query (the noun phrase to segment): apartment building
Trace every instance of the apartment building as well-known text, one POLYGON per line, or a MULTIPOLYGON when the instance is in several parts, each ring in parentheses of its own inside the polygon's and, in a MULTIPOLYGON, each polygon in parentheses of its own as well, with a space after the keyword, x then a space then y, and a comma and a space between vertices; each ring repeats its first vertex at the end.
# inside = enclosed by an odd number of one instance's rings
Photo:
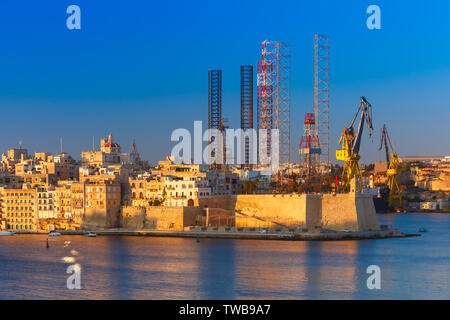
POLYGON ((194 206, 198 205, 198 199, 207 198, 211 197, 211 189, 206 179, 199 177, 186 177, 182 178, 172 177, 165 177, 164 182, 164 186, 166 193, 166 199, 163 206, 194 206))
POLYGON ((25 184, 23 189, 11 189, 4 187, 0 187, 1 197, 1 214, 5 229, 16 231, 20 230, 25 231, 32 231, 37 229, 37 222, 38 217, 37 213, 36 198, 37 194, 36 189, 29 189, 25 184))
POLYGON ((41 186, 37 188, 37 205, 38 219, 53 219, 57 218, 56 201, 56 192, 54 187, 41 186))

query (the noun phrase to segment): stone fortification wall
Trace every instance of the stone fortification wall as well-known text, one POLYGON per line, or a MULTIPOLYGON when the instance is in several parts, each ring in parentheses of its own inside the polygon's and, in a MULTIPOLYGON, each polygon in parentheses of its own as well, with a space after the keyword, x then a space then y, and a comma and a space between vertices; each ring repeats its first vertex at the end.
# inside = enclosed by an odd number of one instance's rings
POLYGON ((215 197, 208 199, 201 199, 199 207, 122 207, 121 228, 136 230, 182 230, 189 226, 231 226, 256 228, 293 227, 311 230, 326 229, 340 231, 347 229, 353 231, 379 230, 374 204, 371 196, 357 193, 348 194, 302 195, 240 195, 215 197))
POLYGON ((340 231, 347 229, 353 231, 379 230, 375 209, 371 196, 357 193, 333 195, 329 194, 321 195, 242 195, 215 197, 210 199, 203 199, 199 202, 201 207, 220 208, 234 212, 237 227, 302 227, 310 230, 322 228, 340 231))
POLYGON ((124 206, 122 209, 121 227, 125 229, 136 230, 171 230, 182 231, 185 226, 201 225, 203 220, 202 221, 203 210, 198 207, 164 207, 148 206, 144 207, 124 206))

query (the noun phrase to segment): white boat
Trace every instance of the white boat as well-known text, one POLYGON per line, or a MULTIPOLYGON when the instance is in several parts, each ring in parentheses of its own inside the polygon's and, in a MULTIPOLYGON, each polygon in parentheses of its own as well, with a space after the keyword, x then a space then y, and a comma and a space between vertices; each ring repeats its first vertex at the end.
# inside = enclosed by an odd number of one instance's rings
POLYGON ((53 231, 50 231, 48 235, 51 236, 59 236, 62 234, 58 232, 51 230, 53 231))
POLYGON ((96 237, 97 235, 95 233, 91 232, 89 232, 87 236, 90 237, 96 237))
POLYGON ((11 236, 15 234, 14 232, 10 231, 0 231, 0 236, 11 236))

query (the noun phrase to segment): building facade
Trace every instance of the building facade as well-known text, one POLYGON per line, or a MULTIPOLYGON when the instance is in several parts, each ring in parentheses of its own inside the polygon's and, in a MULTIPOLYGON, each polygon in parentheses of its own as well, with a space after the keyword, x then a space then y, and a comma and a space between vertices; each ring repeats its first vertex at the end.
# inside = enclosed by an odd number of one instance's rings
POLYGON ((36 196, 37 194, 36 189, 15 189, 1 188, 2 202, 2 218, 5 222, 6 229, 18 231, 32 231, 36 230, 38 216, 37 215, 36 196))

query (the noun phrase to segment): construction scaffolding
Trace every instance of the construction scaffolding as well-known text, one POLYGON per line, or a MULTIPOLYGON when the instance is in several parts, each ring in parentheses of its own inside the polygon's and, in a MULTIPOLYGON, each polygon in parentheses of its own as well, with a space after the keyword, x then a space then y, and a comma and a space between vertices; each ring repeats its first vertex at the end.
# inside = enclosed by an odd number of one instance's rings
MULTIPOLYGON (((245 131, 253 128, 253 65, 242 65, 240 68, 241 94, 241 129, 245 131)), ((250 156, 250 151, 252 147, 250 144, 250 139, 243 134, 243 139, 242 143, 243 147, 243 165, 249 166, 251 161, 250 156)))
MULTIPOLYGON (((209 70, 208 73, 208 129, 216 129, 222 132, 224 124, 224 120, 222 117, 222 70, 209 70)), ((221 158, 223 158, 222 162, 223 164, 224 160, 225 154, 222 149, 224 148, 223 141, 222 139, 219 139, 218 143, 222 143, 222 148, 219 144, 219 150, 216 150, 222 153, 222 155, 217 155, 221 158)), ((210 147, 209 153, 211 158, 215 158, 216 156, 216 151, 210 147)), ((209 140, 209 146, 214 141, 216 137, 210 135, 209 140)), ((216 166, 216 163, 212 164, 216 166)))
POLYGON ((264 154, 258 149, 258 163, 267 163, 271 155, 271 130, 273 127, 273 115, 274 107, 273 103, 274 73, 273 63, 274 61, 274 47, 277 43, 267 40, 262 43, 262 60, 257 65, 257 124, 258 134, 260 134, 259 130, 262 129, 267 130, 267 134, 259 138, 258 148, 259 148, 263 145, 267 147, 267 152, 264 154))
POLYGON ((208 73, 208 129, 217 129, 221 130, 222 124, 222 70, 209 70, 208 73))
POLYGON ((279 159, 280 163, 290 163, 290 85, 290 46, 283 43, 277 43, 275 47, 275 80, 274 103, 274 128, 279 129, 279 159))
POLYGON ((262 41, 262 59, 257 66, 257 129, 268 129, 267 137, 259 140, 267 146, 267 154, 263 155, 270 159, 271 154, 272 138, 271 129, 279 129, 279 159, 280 163, 286 163, 290 162, 290 47, 286 44, 268 40, 262 41))
POLYGON ((322 153, 319 162, 329 164, 330 160, 329 150, 330 146, 329 141, 329 64, 329 57, 330 39, 328 35, 323 35, 315 34, 314 39, 314 111, 316 123, 315 127, 316 133, 322 145, 322 153))

